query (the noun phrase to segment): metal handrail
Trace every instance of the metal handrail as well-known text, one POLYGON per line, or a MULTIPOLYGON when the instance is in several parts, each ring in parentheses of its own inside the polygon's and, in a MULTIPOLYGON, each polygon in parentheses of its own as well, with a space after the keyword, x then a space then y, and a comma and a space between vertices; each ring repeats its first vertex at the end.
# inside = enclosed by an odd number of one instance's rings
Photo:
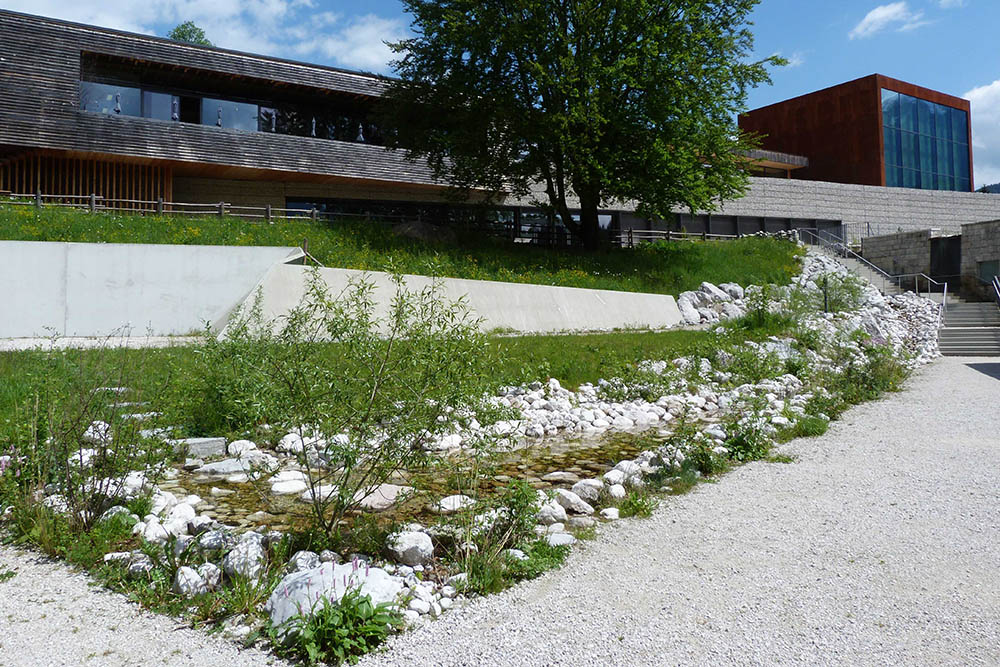
MULTIPOLYGON (((931 293, 930 285, 933 284, 942 287, 942 308, 939 312, 938 323, 938 328, 941 327, 943 314, 947 312, 948 283, 935 280, 922 272, 893 275, 880 268, 849 248, 841 238, 831 233, 822 230, 800 229, 799 232, 812 236, 820 247, 826 247, 843 256, 857 261, 882 278, 882 292, 886 293, 886 281, 893 282, 898 289, 903 278, 914 278, 915 292, 920 296, 919 285, 919 278, 924 278, 928 284, 927 294, 931 293)), ((998 305, 1000 305, 1000 287, 997 287, 998 305)))
POLYGON ((1000 276, 994 276, 991 282, 994 292, 994 297, 999 309, 1000 307, 1000 276))

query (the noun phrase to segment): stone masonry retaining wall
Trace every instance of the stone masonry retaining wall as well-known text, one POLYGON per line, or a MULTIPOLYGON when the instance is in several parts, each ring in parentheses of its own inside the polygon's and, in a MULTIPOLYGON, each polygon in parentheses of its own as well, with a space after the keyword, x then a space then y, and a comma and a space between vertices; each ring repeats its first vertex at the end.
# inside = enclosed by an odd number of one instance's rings
POLYGON ((995 220, 979 223, 962 225, 962 253, 961 268, 963 284, 963 290, 986 294, 984 290, 977 279, 979 272, 978 263, 983 262, 1000 260, 1000 220, 995 220))
POLYGON ((864 238, 862 242, 862 256, 883 270, 893 275, 917 273, 930 274, 930 239, 938 234, 928 229, 924 230, 864 238))

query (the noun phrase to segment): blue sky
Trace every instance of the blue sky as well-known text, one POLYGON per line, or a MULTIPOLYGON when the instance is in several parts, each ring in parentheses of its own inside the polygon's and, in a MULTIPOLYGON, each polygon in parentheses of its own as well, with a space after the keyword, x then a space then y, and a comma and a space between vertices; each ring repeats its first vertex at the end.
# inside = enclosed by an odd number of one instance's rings
MULTIPOLYGON (((773 72, 773 84, 752 91, 747 102, 751 109, 876 72, 972 100, 976 185, 1000 182, 1000 49, 996 35, 1000 27, 1000 0, 762 0, 753 15, 757 54, 762 57, 779 52, 791 65, 773 72)), ((218 46, 368 71, 386 72, 390 53, 382 42, 406 36, 409 22, 398 0, 372 0, 362 3, 335 0, 0 0, 0 7, 120 29, 161 35, 181 21, 194 20, 218 46)))

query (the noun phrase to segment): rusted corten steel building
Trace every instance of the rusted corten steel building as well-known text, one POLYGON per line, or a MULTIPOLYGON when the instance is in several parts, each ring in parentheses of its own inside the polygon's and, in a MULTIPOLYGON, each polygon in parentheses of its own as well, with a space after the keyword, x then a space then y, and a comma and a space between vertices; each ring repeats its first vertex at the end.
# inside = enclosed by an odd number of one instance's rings
POLYGON ((840 183, 968 192, 972 190, 972 167, 970 101, 875 74, 750 111, 739 118, 740 129, 762 135, 762 148, 808 156, 809 166, 790 173, 793 178, 840 183))

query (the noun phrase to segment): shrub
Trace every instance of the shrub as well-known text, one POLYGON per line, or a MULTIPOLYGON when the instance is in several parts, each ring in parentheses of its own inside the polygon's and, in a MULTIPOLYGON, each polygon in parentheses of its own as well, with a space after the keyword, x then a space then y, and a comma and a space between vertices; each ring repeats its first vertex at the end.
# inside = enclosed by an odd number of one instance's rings
POLYGON ((462 429, 473 417, 483 417, 484 398, 492 387, 489 370, 494 364, 487 340, 463 302, 449 302, 441 297, 436 285, 419 291, 409 291, 398 277, 388 313, 379 316, 373 296, 374 284, 362 280, 351 283, 341 294, 332 297, 317 270, 308 275, 303 300, 279 321, 263 318, 259 297, 253 307, 234 316, 222 339, 205 338, 201 395, 206 398, 205 414, 220 414, 230 429, 247 430, 265 423, 291 439, 300 464, 306 470, 312 497, 312 518, 316 527, 331 535, 338 533, 340 520, 366 496, 400 470, 421 467, 426 461, 425 448, 439 437, 462 429))
POLYGON ((155 378, 148 372, 149 358, 148 351, 113 345, 107 340, 84 358, 55 352, 45 354, 30 389, 15 400, 14 419, 4 425, 10 459, 0 475, 0 503, 28 505, 40 499, 44 488, 57 491, 52 504, 65 516, 72 530, 89 531, 108 507, 132 498, 156 477, 173 451, 160 437, 146 437, 142 431, 158 426, 155 413, 136 419, 130 413, 147 402, 155 405, 170 377, 155 378))
POLYGON ((618 507, 621 517, 634 517, 647 518, 651 516, 653 512, 659 504, 659 500, 653 495, 647 491, 633 489, 619 502, 618 507))
POLYGON ((287 635, 275 629, 271 630, 272 638, 280 653, 304 660, 310 664, 327 663, 340 665, 346 662, 355 663, 358 658, 379 646, 393 629, 401 627, 402 623, 398 611, 387 603, 373 604, 370 596, 361 593, 360 587, 351 587, 337 603, 321 598, 312 610, 300 610, 300 614, 289 621, 296 631, 287 635))

